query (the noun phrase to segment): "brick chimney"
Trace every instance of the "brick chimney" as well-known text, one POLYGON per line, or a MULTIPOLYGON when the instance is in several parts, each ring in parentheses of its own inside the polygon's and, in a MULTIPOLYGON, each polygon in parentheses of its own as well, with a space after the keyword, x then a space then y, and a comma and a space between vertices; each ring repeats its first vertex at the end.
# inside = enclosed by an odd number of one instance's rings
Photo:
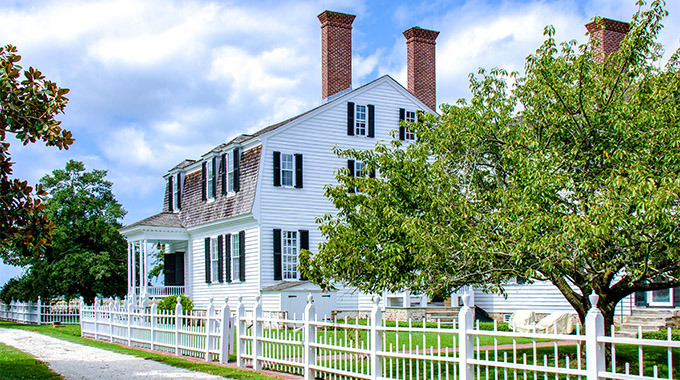
POLYGON ((351 26, 356 16, 327 10, 318 15, 318 18, 321 23, 322 41, 322 98, 326 99, 331 96, 340 92, 351 88, 352 84, 352 55, 351 26))
POLYGON ((595 56, 595 62, 603 62, 605 58, 615 51, 618 50, 620 42, 623 40, 629 29, 629 25, 628 23, 601 17, 599 20, 591 22, 585 25, 590 35, 590 40, 595 56), (597 41, 597 45, 593 43, 597 41))
POLYGON ((435 55, 435 40, 440 32, 415 27, 413 27, 403 32, 403 34, 407 40, 407 88, 413 95, 433 110, 436 110, 436 90, 435 55))

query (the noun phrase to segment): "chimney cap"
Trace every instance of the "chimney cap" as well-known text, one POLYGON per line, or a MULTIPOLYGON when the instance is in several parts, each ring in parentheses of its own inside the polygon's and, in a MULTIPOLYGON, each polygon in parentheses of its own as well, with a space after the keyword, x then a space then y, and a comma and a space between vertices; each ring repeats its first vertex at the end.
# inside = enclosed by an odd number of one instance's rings
POLYGON ((409 42, 412 40, 416 40, 422 42, 430 43, 434 44, 437 37, 440 32, 438 31, 430 30, 421 28, 421 27, 417 26, 410 28, 403 32, 404 37, 408 40, 406 41, 409 42))
POLYGON ((355 15, 338 12, 327 10, 325 10, 317 16, 322 25, 320 26, 323 27, 329 25, 340 27, 350 28, 353 22, 356 17, 355 15))
POLYGON ((587 24, 585 26, 591 34, 599 30, 606 30, 624 34, 628 32, 630 28, 629 23, 611 19, 607 18, 596 17, 594 20, 587 24))

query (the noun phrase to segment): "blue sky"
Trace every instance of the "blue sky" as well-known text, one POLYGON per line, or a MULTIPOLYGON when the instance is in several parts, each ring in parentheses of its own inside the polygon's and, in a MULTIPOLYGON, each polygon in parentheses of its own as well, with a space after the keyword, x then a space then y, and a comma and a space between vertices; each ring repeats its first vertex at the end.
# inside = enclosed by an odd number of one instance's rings
MULTIPOLYGON (((77 141, 67 152, 35 145, 23 146, 10 139, 15 175, 33 183, 71 159, 84 161, 88 169, 106 169, 116 195, 127 211, 125 225, 161 211, 164 186, 162 174, 185 158, 195 158, 239 134, 254 131, 316 106, 321 102, 320 69, 320 25, 316 17, 324 8, 358 15, 353 25, 353 85, 357 87, 387 73, 406 86, 406 46, 402 32, 413 25, 441 31, 437 41, 437 103, 452 103, 462 97, 469 97, 468 74, 480 68, 502 67, 521 71, 525 58, 541 44, 544 25, 555 25, 558 40, 586 41, 584 24, 595 15, 628 21, 637 8, 634 0, 554 1, 545 0, 391 1, 210 1, 125 0, 0 1, 0 44, 14 43, 23 57, 21 65, 37 67, 50 79, 71 90, 65 115, 60 116, 65 128, 72 131, 77 141)), ((670 52, 677 50, 680 33, 680 1, 671 0, 660 40, 670 52)), ((0 285, 20 271, 0 264, 0 285)))

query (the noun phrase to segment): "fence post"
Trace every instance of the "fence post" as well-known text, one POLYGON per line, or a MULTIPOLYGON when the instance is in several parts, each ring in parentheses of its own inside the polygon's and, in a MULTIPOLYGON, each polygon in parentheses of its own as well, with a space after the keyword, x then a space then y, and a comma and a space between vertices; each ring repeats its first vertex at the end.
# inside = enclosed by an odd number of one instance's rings
POLYGON ((253 368, 256 372, 262 370, 262 364, 260 360, 262 353, 262 342, 260 339, 263 334, 262 311, 262 301, 259 295, 255 298, 256 304, 254 311, 253 326, 253 368))
POLYGON ((93 302, 94 316, 94 332, 95 340, 98 340, 98 324, 100 304, 98 303, 98 299, 99 298, 95 297, 93 302))
POLYGON ((460 374, 459 379, 464 380, 473 380, 474 374, 473 365, 468 363, 468 361, 474 358, 474 339, 473 335, 468 335, 466 330, 474 327, 474 311, 469 305, 470 298, 469 294, 465 294, 461 297, 464 304, 459 313, 458 324, 459 346, 459 368, 460 374))
POLYGON ((81 327, 81 337, 85 336, 83 334, 84 327, 83 329, 84 324, 83 321, 84 321, 83 317, 84 303, 84 298, 81 296, 79 300, 79 319, 81 327))
POLYGON ((151 350, 155 350, 155 340, 156 320, 157 308, 157 304, 156 302, 152 302, 151 306, 150 311, 151 338, 151 350))
POLYGON ((41 325, 42 317, 42 309, 41 298, 42 297, 38 296, 37 303, 37 324, 40 325, 41 325))
POLYGON ((315 371, 309 366, 316 364, 315 349, 311 344, 316 342, 316 325, 312 325, 311 322, 315 319, 316 315, 315 307, 313 303, 313 295, 308 294, 306 306, 304 312, 304 322, 303 320, 304 335, 303 339, 304 345, 304 370, 303 375, 305 380, 315 380, 315 371))
POLYGON ((245 361, 243 357, 245 353, 246 343, 245 345, 246 329, 247 325, 245 319, 245 307, 243 303, 243 297, 239 296, 237 300, 236 323, 237 328, 236 332, 237 336, 237 366, 242 368, 245 367, 245 361))
POLYGON ((211 322, 215 315, 214 299, 211 297, 209 300, 209 306, 206 314, 205 337, 205 360, 210 362, 210 347, 211 349, 210 338, 211 328, 213 325, 211 322))
POLYGON ((109 302, 107 309, 108 309, 109 327, 109 341, 113 343, 113 306, 112 302, 109 302))
POLYGON ((177 303, 175 309, 175 353, 178 357, 180 354, 180 347, 181 339, 180 332, 181 318, 183 313, 183 309, 181 303, 181 297, 177 297, 177 303))
POLYGON ((602 313, 597 307, 599 296, 593 292, 589 297, 591 307, 586 316, 585 323, 586 345, 586 363, 587 380, 598 380, 599 372, 605 370, 605 344, 599 341, 599 337, 605 336, 604 325, 604 319, 602 313))
POLYGON ((221 342, 220 351, 220 363, 223 364, 228 362, 230 352, 232 352, 233 336, 233 330, 234 326, 232 322, 231 313, 228 302, 228 297, 225 297, 224 304, 222 308, 221 333, 220 344, 221 342))
POLYGON ((370 351, 371 349, 370 358, 370 373, 371 379, 380 379, 382 376, 382 361, 378 355, 378 351, 382 351, 382 335, 378 328, 382 323, 382 314, 379 303, 380 301, 380 296, 375 296, 373 302, 374 304, 371 310, 370 317, 370 351))
POLYGON ((130 302, 126 304, 127 326, 127 342, 128 346, 131 346, 132 340, 132 327, 131 325, 133 317, 133 307, 132 302, 130 302))

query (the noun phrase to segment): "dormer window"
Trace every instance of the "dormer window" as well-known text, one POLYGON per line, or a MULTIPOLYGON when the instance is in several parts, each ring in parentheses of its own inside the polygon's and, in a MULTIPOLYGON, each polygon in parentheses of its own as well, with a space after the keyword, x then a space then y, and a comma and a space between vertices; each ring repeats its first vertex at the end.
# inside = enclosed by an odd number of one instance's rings
POLYGON ((172 195, 174 206, 174 210, 178 212, 181 208, 181 173, 177 173, 174 179, 172 189, 172 195))
POLYGON ((217 172, 217 164, 218 162, 217 157, 213 157, 203 162, 202 167, 202 198, 204 201, 210 199, 214 199, 216 194, 217 172))
POLYGON ((207 198, 210 199, 215 197, 214 184, 215 179, 214 160, 209 160, 207 163, 207 183, 206 181, 207 189, 207 198))

